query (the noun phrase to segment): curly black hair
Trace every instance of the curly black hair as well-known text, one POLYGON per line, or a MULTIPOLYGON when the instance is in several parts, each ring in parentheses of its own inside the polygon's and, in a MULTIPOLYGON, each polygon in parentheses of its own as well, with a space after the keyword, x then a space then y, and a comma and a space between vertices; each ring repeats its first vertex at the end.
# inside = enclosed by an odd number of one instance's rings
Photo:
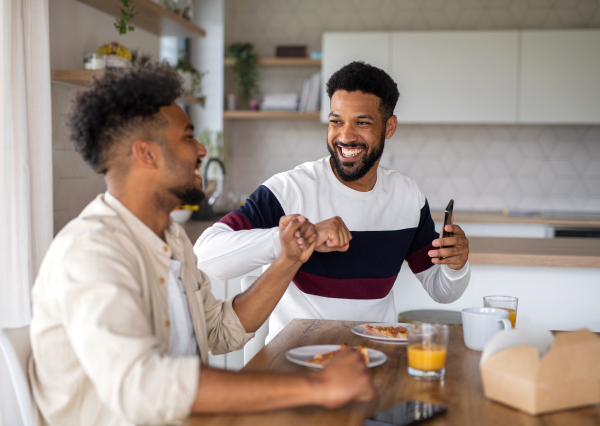
POLYGON ((331 76, 326 85, 326 90, 330 99, 337 90, 343 90, 349 92, 359 91, 365 93, 372 94, 380 98, 380 110, 384 123, 392 116, 399 97, 400 96, 397 85, 389 75, 384 71, 362 61, 354 61, 343 67, 337 71, 331 76))
POLYGON ((94 79, 89 89, 78 93, 75 97, 67 122, 77 151, 96 172, 106 174, 120 144, 126 136, 138 131, 151 131, 163 125, 166 121, 156 116, 160 107, 171 105, 182 93, 180 76, 173 68, 166 64, 154 63, 141 68, 131 68, 121 73, 107 72, 100 78, 94 79))

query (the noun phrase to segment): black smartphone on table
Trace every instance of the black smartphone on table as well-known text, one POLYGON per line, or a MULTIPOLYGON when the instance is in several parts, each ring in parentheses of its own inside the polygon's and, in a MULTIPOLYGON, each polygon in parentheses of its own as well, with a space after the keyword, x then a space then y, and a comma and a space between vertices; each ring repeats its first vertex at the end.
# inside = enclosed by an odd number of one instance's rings
MULTIPOLYGON (((454 234, 446 231, 446 225, 451 225, 452 223, 452 217, 453 213, 454 201, 452 198, 445 209, 444 222, 442 232, 442 238, 453 236, 454 234)), ((449 246, 447 246, 443 246, 439 248, 445 248, 449 246)), ((444 257, 439 257, 440 261, 444 257)))
POLYGON ((362 423, 366 426, 407 426, 417 424, 436 416, 444 413, 447 411, 446 407, 419 401, 408 401, 404 403, 393 407, 387 410, 378 413, 371 419, 365 419, 362 423))

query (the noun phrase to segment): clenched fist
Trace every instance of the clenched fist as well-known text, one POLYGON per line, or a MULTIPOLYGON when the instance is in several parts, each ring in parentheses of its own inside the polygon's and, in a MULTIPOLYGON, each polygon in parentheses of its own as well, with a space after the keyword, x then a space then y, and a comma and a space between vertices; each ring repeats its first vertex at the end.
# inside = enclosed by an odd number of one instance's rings
POLYGON ((291 261, 296 262, 305 263, 313 253, 317 239, 317 232, 315 226, 311 223, 304 216, 297 214, 281 217, 279 224, 279 235, 282 248, 282 256, 291 261))
POLYGON ((339 251, 344 252, 348 250, 350 241, 352 239, 352 235, 340 217, 337 216, 318 223, 315 226, 318 236, 315 247, 315 250, 319 252, 326 252, 339 251))

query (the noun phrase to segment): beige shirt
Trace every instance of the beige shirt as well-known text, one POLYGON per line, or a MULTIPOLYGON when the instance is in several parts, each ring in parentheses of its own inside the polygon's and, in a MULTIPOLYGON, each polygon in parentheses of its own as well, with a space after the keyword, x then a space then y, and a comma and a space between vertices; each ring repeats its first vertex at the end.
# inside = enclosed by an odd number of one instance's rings
POLYGON ((196 394, 201 364, 208 365, 208 352, 220 354, 239 349, 255 334, 246 332, 232 306, 233 298, 223 302, 213 297, 209 278, 196 267, 197 261, 190 242, 182 228, 172 220, 165 232, 165 243, 115 198, 107 193, 99 196, 56 236, 42 264, 32 292, 33 314, 31 333, 33 356, 30 365, 30 379, 35 400, 39 409, 38 424, 59 425, 100 425, 165 424, 175 422, 187 416, 196 394), (170 321, 169 317, 167 285, 171 257, 182 260, 181 279, 184 284, 201 360, 196 357, 172 357, 168 355, 170 321))

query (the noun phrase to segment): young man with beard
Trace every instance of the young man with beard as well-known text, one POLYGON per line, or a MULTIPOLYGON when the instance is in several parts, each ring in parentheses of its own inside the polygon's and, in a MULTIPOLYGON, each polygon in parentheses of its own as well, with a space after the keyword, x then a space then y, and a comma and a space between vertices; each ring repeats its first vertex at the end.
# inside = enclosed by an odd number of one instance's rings
POLYGON ((310 258, 317 236, 313 225, 298 213, 281 217, 277 222, 280 252, 269 271, 247 291, 223 302, 212 295, 209 278, 197 268, 193 248, 182 227, 169 218, 169 213, 181 203, 196 203, 203 197, 200 164, 207 150, 194 139, 194 127, 182 109, 173 102, 182 94, 178 73, 167 66, 157 65, 116 74, 108 73, 77 96, 70 119, 73 141, 85 160, 106 179, 108 190, 90 203, 80 215, 59 232, 48 251, 33 289, 31 386, 39 410, 38 425, 97 425, 172 424, 192 413, 223 413, 252 412, 310 404, 334 408, 351 401, 368 401, 374 394, 367 369, 359 354, 351 350, 339 356, 320 373, 296 374, 239 373, 213 369, 208 366, 208 353, 218 354, 240 349, 267 318, 301 265, 310 258))
POLYGON ((242 207, 229 214, 203 234, 196 243, 194 250, 199 259, 199 267, 210 275, 223 279, 239 276, 274 261, 280 252, 277 224, 279 218, 290 212, 300 212, 315 224, 318 235, 314 255, 298 271, 270 318, 268 341, 294 318, 308 318, 392 322, 396 320, 392 287, 405 259, 432 299, 440 303, 451 303, 461 296, 469 282, 468 240, 458 225, 448 225, 446 230, 455 235, 441 240, 435 231, 427 200, 414 181, 401 173, 378 166, 386 139, 392 138, 398 123, 393 112, 399 96, 397 85, 384 71, 362 62, 352 62, 334 73, 327 84, 327 92, 331 100, 327 144, 330 156, 317 161, 303 164, 291 171, 275 175, 256 190, 242 207))

